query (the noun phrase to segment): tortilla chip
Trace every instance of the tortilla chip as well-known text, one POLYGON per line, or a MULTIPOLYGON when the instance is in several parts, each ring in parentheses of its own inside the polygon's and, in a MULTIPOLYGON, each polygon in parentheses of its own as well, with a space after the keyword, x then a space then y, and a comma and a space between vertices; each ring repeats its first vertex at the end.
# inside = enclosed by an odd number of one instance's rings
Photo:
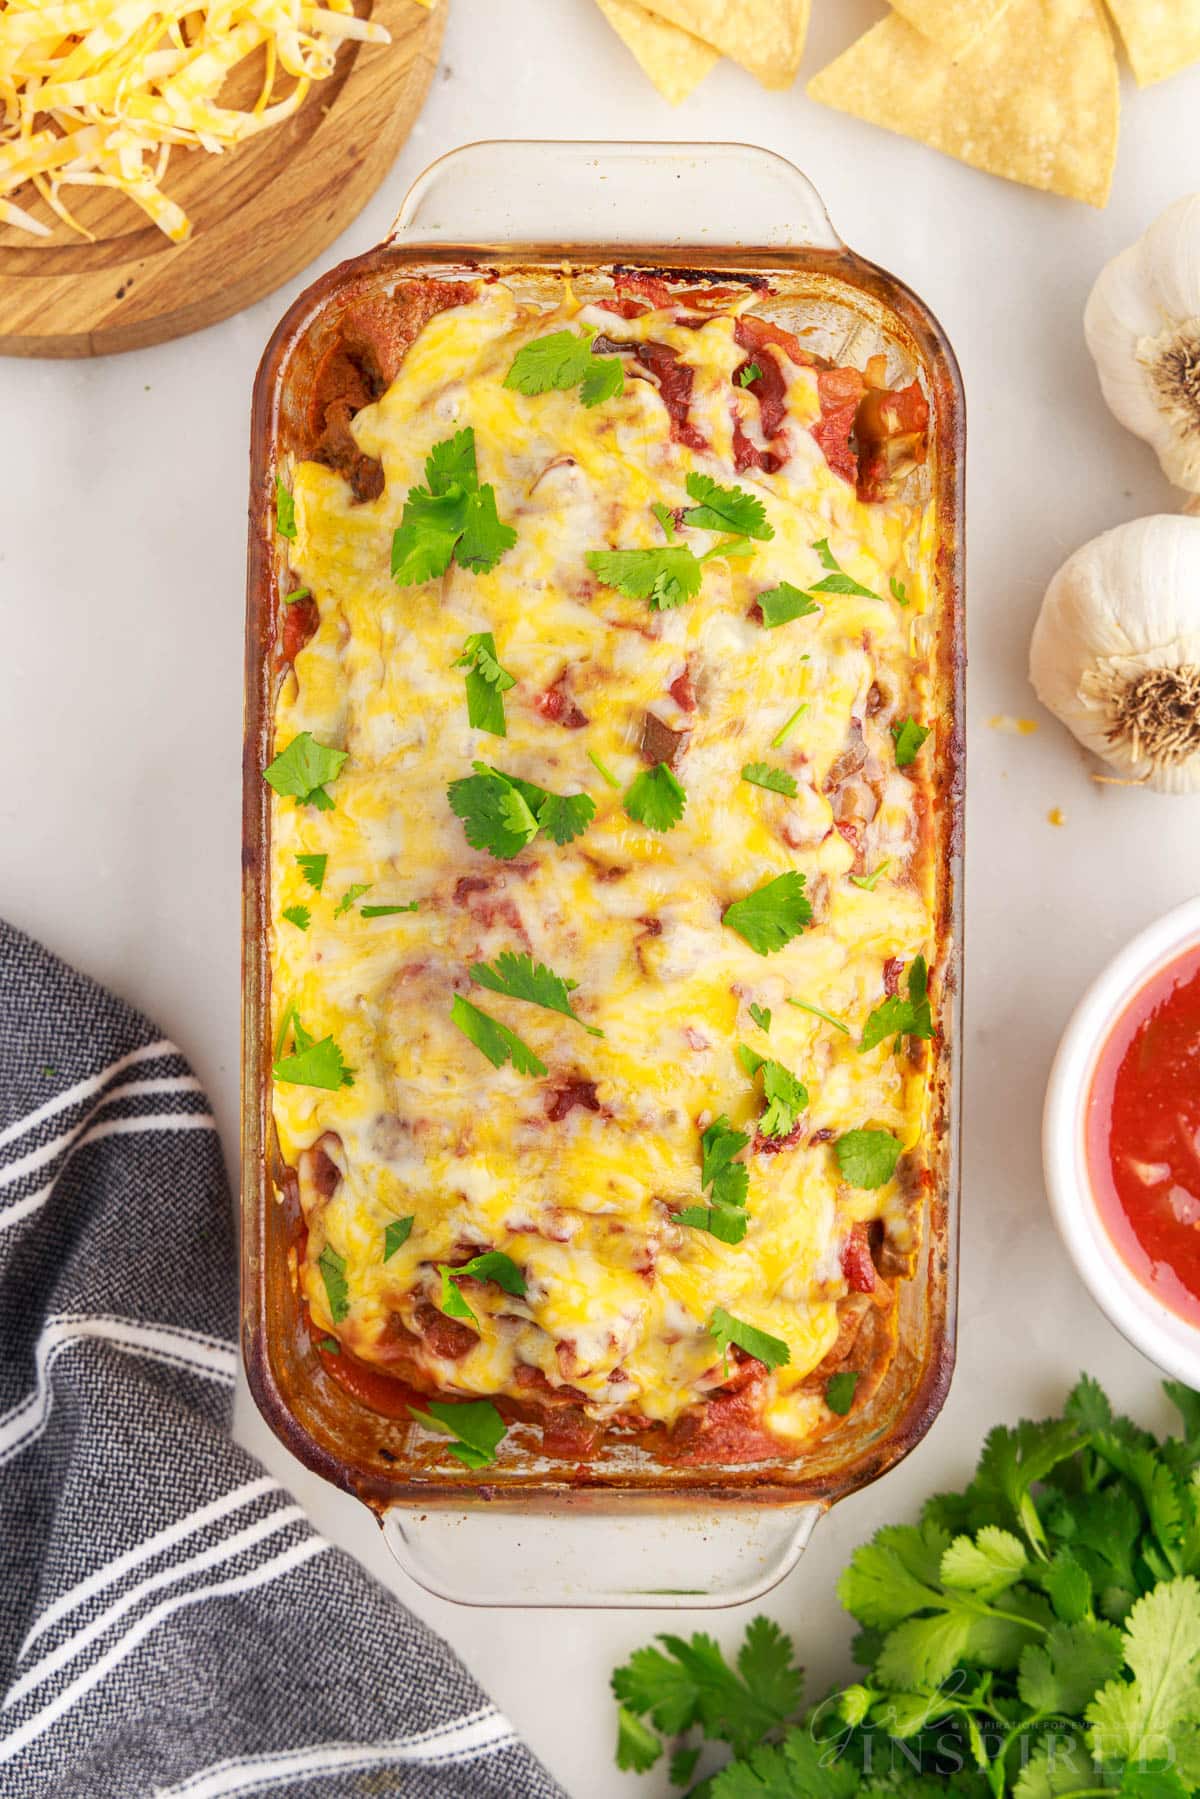
POLYGON ((1167 78, 1200 58, 1200 0, 1107 0, 1109 9, 1118 28, 1137 82, 1144 87, 1167 78))
POLYGON ((600 9, 662 95, 672 104, 678 104, 699 84, 719 59, 719 53, 691 33, 655 16, 636 0, 597 0, 600 9))
POLYGON ((748 70, 769 90, 791 87, 799 67, 808 26, 811 0, 644 0, 650 12, 694 34, 748 70))
POLYGON ((1008 7, 1010 0, 891 0, 895 10, 926 37, 955 58, 961 57, 984 31, 988 29, 1008 7))
POLYGON ((894 13, 874 27, 810 82, 808 92, 815 99, 926 144, 984 171, 1101 206, 1107 202, 1116 154, 1119 117, 1118 73, 1112 37, 1098 0, 1012 0, 1003 17, 957 62, 894 13))

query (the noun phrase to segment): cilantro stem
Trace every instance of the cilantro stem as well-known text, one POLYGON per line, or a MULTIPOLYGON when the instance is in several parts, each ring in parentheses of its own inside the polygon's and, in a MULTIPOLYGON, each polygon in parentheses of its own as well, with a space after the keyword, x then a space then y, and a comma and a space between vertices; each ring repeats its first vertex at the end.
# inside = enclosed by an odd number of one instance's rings
POLYGON ((620 782, 593 751, 588 751, 588 757, 597 771, 608 785, 615 790, 620 790, 620 782))
POLYGON ((808 702, 802 702, 777 733, 771 740, 770 748, 778 749, 782 747, 786 739, 796 724, 808 709, 808 702))
POLYGON ((283 1013, 275 1042, 273 1054, 273 1062, 278 1062, 281 1058, 288 1031, 296 1011, 296 1003, 294 999, 288 1003, 283 1013))

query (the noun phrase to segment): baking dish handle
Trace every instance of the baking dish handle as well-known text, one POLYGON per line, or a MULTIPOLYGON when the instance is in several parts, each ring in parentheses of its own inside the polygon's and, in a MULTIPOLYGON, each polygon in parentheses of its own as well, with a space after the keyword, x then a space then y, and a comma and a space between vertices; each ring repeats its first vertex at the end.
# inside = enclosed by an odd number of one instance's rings
POLYGON ((795 1567, 825 1507, 815 1502, 781 1511, 729 1504, 669 1513, 660 1497, 641 1507, 633 1494, 604 1507, 582 1495, 569 1511, 543 1513, 497 1500, 460 1510, 390 1506, 381 1519, 385 1539, 398 1564, 424 1589, 444 1599, 473 1606, 677 1609, 718 1608, 753 1601, 775 1586, 795 1567))
POLYGON ((844 248, 813 185, 791 162, 767 150, 737 143, 623 143, 517 140, 480 142, 464 146, 434 161, 412 184, 393 225, 388 241, 495 248, 513 245, 597 245, 782 249, 801 247, 837 252, 844 248))

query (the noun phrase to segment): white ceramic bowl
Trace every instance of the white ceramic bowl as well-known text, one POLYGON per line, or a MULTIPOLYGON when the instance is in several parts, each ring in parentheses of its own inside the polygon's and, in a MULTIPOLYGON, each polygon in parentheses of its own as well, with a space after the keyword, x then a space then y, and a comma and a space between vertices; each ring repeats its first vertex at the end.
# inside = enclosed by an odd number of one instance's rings
POLYGON ((1077 1006, 1058 1048, 1048 1084, 1043 1121, 1043 1164, 1048 1195, 1057 1227, 1087 1288, 1109 1319, 1132 1344, 1164 1371, 1194 1388, 1200 1388, 1200 1330, 1161 1302, 1124 1262, 1106 1228, 1091 1188, 1086 1159, 1086 1118, 1088 1099, 1099 1055, 1129 1002, 1159 971, 1200 942, 1200 899, 1193 899, 1165 915, 1131 941, 1106 967, 1077 1006))

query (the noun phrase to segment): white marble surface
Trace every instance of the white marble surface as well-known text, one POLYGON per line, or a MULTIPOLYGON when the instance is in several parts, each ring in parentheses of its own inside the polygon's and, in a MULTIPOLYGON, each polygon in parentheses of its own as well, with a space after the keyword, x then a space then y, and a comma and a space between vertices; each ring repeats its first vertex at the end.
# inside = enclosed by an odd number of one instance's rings
MULTIPOLYGON (((970 649, 966 1141, 959 1367, 946 1411, 917 1452, 882 1484, 845 1503, 820 1526, 803 1562, 765 1606, 798 1635, 814 1688, 846 1668, 848 1631, 834 1598, 834 1578, 856 1541, 967 1470, 989 1422, 1054 1407, 1082 1364, 1148 1417, 1157 1411, 1154 1371, 1109 1328, 1080 1288, 1049 1224, 1039 1171, 1038 1120, 1048 1062, 1067 1014, 1086 981, 1133 930, 1200 888, 1200 803, 1095 786, 1071 740, 1042 714, 1037 735, 1019 739, 987 728, 994 713, 1039 716, 1024 675, 1028 634, 1045 582, 1064 555, 1098 529, 1173 503, 1149 453, 1117 428, 1102 405, 1079 327, 1083 300, 1098 267, 1175 197, 1200 187, 1200 69, 1140 95, 1126 76, 1122 151, 1112 202, 1104 214, 991 179, 789 94, 768 94, 725 65, 678 111, 660 102, 589 0, 453 0, 444 58, 420 124, 376 199, 322 264, 365 248, 382 235, 410 179, 436 154, 480 136, 745 139, 781 152, 809 172, 847 241, 914 284, 949 329, 966 377, 970 442, 970 649)), ((5 616, 0 675, 0 911, 149 1011, 188 1053, 211 1093, 232 1165, 237 1139, 239 781, 246 449, 250 385, 259 352, 290 294, 281 293, 216 329, 152 351, 96 363, 0 363, 0 602, 5 616)), ((668 1620, 653 1614, 470 1612, 427 1598, 391 1568, 368 1514, 291 1463, 243 1401, 238 1432, 303 1498, 320 1527, 359 1556, 453 1642, 577 1799, 667 1792, 665 1775, 628 1780, 613 1772, 609 1668, 668 1620)), ((818 0, 806 75, 883 12, 874 0, 818 0)), ((746 1620, 735 1611, 708 1621, 731 1643, 746 1620)))

